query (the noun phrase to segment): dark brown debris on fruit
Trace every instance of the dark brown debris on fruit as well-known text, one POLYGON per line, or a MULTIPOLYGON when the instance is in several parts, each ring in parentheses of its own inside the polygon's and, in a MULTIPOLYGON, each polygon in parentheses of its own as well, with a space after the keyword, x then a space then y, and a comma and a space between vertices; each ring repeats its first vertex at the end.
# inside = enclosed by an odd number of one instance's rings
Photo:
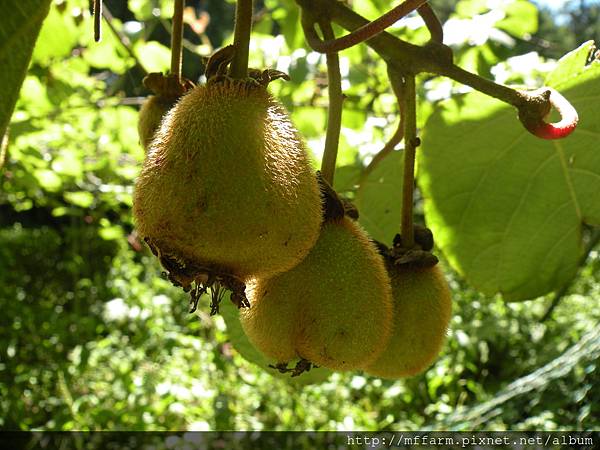
POLYGON ((276 370, 283 374, 287 373, 291 373, 291 377, 295 377, 299 376, 303 373, 308 372, 313 368, 317 368, 320 367, 305 359, 300 359, 294 367, 288 367, 288 363, 280 363, 273 365, 267 366, 276 370))
POLYGON ((200 297, 211 290, 211 316, 219 313, 219 305, 223 298, 225 289, 231 291, 231 300, 238 309, 250 306, 245 293, 245 283, 234 276, 225 273, 217 269, 196 265, 174 255, 161 251, 158 245, 149 238, 144 239, 151 251, 159 260, 162 266, 167 272, 164 272, 168 280, 176 287, 181 287, 183 291, 190 293, 190 313, 196 312, 200 297))

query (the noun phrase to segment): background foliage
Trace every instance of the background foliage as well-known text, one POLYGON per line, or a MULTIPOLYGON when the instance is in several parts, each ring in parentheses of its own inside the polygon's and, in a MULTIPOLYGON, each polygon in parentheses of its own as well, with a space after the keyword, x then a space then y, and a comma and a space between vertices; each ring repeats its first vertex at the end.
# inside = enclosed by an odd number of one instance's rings
MULTIPOLYGON (((0 402, 0 426, 4 429, 125 429, 148 430, 177 429, 215 430, 236 429, 300 430, 309 429, 596 429, 600 427, 600 397, 598 363, 599 334, 600 255, 592 249, 577 275, 556 309, 553 294, 525 303, 507 303, 499 296, 474 291, 442 260, 454 292, 454 315, 448 342, 439 360, 424 375, 400 381, 385 381, 358 373, 334 374, 321 383, 301 387, 248 362, 230 343, 230 333, 222 317, 208 317, 206 301, 195 316, 187 314, 187 297, 161 277, 161 268, 135 236, 130 214, 132 187, 144 155, 137 138, 137 110, 145 92, 140 83, 145 72, 168 69, 170 0, 105 1, 115 33, 104 24, 104 41, 94 45, 87 0, 54 1, 45 21, 10 124, 4 167, 0 171, 0 402), (533 373, 534 383, 518 383, 521 378, 533 373)), ((431 1, 446 20, 446 38, 461 66, 506 83, 538 87, 556 66, 555 59, 597 35, 598 3, 567 2, 562 13, 540 10, 527 1, 504 2, 503 10, 489 9, 483 0, 431 1)), ((387 84, 385 64, 362 45, 342 53, 345 105, 336 189, 357 200, 363 224, 374 237, 388 240, 399 219, 401 152, 393 152, 371 172, 364 169, 396 127, 396 102, 387 84)), ((273 83, 272 92, 287 106, 318 161, 323 142, 326 107, 325 59, 306 48, 298 23, 298 12, 292 0, 258 0, 257 19, 251 52, 251 65, 288 71, 293 81, 273 83)), ((234 2, 193 1, 186 29, 185 74, 196 81, 203 73, 203 57, 230 40, 234 2)), ((421 77, 419 118, 426 137, 443 135, 436 127, 462 121, 451 107, 439 108, 437 103, 464 89, 447 79, 421 77)), ((415 18, 402 21, 391 32, 414 42, 424 42, 428 37, 415 18)), ((358 13, 373 17, 389 8, 391 1, 364 0, 353 4, 358 13)), ((480 148, 465 148, 464 161, 491 155, 480 148)), ((598 123, 596 110, 584 101, 585 121, 598 123)), ((416 209, 422 222, 426 203, 420 198, 416 209)), ((462 105, 471 101, 471 94, 452 101, 462 105)), ((7 45, 0 46, 0 60, 6 57, 7 45)), ((443 141, 430 146, 444 151, 443 141)), ((459 132, 458 125, 443 131, 459 132)), ((499 192, 508 186, 497 181, 499 192)))

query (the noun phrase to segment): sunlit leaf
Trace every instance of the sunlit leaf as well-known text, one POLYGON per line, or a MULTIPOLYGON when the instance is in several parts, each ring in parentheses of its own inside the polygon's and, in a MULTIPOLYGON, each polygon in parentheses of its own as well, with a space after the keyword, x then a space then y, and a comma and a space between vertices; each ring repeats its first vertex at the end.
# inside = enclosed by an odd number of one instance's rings
POLYGON ((0 4, 0 67, 2 67, 0 74, 0 136, 3 136, 18 96, 19 90, 24 78, 41 25, 49 10, 50 0, 3 0, 0 4))
POLYGON ((52 7, 46 19, 40 32, 38 41, 35 47, 32 58, 36 62, 46 65, 54 58, 60 59, 69 55, 79 40, 80 30, 70 15, 63 12, 59 12, 57 8, 52 7))
POLYGON ((553 87, 565 82, 566 79, 575 77, 586 70, 587 70, 586 63, 592 51, 595 50, 595 46, 594 41, 587 41, 579 47, 563 56, 559 61, 558 65, 552 72, 548 74, 545 81, 547 86, 553 87))
POLYGON ((135 44, 134 51, 138 58, 142 63, 145 69, 149 72, 167 72, 170 67, 170 49, 156 41, 149 41, 147 42, 139 42, 135 44))
POLYGON ((595 103, 600 86, 600 63, 593 63, 573 78, 563 72, 564 82, 555 85, 579 111, 580 123, 574 134, 565 140, 549 141, 536 138, 525 131, 517 119, 515 110, 497 101, 476 93, 445 102, 431 117, 426 126, 420 156, 420 185, 424 192, 427 223, 433 230, 437 241, 452 264, 475 287, 488 294, 501 292, 506 299, 517 300, 532 298, 559 288, 572 277, 577 268, 582 249, 581 238, 582 224, 600 225, 600 204, 597 200, 600 187, 600 124, 595 118, 597 113, 595 103))
POLYGON ((66 200, 70 203, 83 208, 89 208, 92 204, 94 200, 94 196, 89 192, 83 191, 78 192, 66 192, 63 194, 66 200))
POLYGON ((54 172, 50 170, 37 170, 34 174, 38 181, 40 185, 48 191, 52 192, 56 192, 60 189, 62 185, 62 181, 60 177, 54 172))
POLYGON ((526 38, 537 31, 538 27, 538 10, 535 4, 527 0, 514 0, 506 2, 502 5, 506 15, 506 17, 496 23, 496 26, 514 36, 522 38, 526 38))
MULTIPOLYGON (((122 45, 113 33, 107 32, 103 34, 102 42, 89 42, 82 55, 84 60, 92 67, 103 69, 108 69, 116 73, 121 73, 134 65, 134 61, 123 48, 122 45)), ((114 27, 118 29, 122 27, 120 20, 114 19, 111 22, 114 27)))

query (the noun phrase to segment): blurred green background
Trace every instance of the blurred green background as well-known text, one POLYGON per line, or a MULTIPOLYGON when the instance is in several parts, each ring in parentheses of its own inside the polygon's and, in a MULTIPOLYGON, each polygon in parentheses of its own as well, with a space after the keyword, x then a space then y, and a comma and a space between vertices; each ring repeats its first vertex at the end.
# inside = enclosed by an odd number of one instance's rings
MULTIPOLYGON (((506 303, 499 297, 485 297, 470 288, 444 264, 454 295, 454 312, 448 341, 439 359, 425 374, 404 380, 386 381, 358 373, 336 373, 320 384, 300 386, 247 361, 233 348, 222 316, 210 317, 206 299, 195 314, 188 314, 188 295, 172 287, 161 273, 161 268, 134 232, 131 215, 132 187, 144 156, 137 135, 137 111, 147 92, 140 84, 145 72, 168 70, 171 0, 104 1, 114 30, 105 23, 102 43, 94 44, 87 0, 55 1, 45 22, 9 128, 4 167, 0 173, 0 428, 14 430, 250 430, 382 430, 405 429, 569 430, 600 429, 599 319, 600 255, 593 249, 577 278, 557 303, 552 295, 524 303, 506 303)), ((508 25, 492 20, 487 35, 469 35, 469 27, 493 16, 482 1, 430 1, 443 20, 452 19, 463 26, 448 27, 446 35, 461 66, 490 78, 502 76, 501 82, 537 86, 556 59, 588 39, 600 39, 599 2, 567 1, 557 10, 543 4, 521 10, 508 25)), ((308 50, 299 27, 298 10, 292 0, 256 0, 256 22, 251 51, 251 65, 288 71, 293 81, 272 83, 272 93, 286 105, 318 162, 323 144, 327 100, 325 58, 308 50)), ((392 133, 396 119, 395 101, 387 83, 384 63, 362 45, 341 54, 346 103, 335 188, 351 196, 365 166, 392 133)), ((203 57, 231 40, 234 5, 233 1, 190 0, 185 32, 184 75, 197 81, 203 72, 203 57)), ((439 100, 461 89, 447 79, 421 78, 421 124, 439 100)), ((419 44, 429 37, 413 18, 394 26, 392 33, 419 44)), ((363 0, 352 2, 357 11, 371 18, 391 7, 391 0, 363 0)))

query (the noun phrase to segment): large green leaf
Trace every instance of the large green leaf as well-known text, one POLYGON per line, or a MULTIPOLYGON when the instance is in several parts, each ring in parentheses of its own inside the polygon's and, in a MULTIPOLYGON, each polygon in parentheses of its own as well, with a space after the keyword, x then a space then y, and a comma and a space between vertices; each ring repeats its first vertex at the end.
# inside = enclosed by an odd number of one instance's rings
POLYGON ((404 153, 400 151, 393 151, 383 159, 379 163, 367 177, 361 180, 359 189, 357 190, 355 202, 360 214, 359 221, 372 238, 386 244, 390 245, 395 235, 400 232, 403 173, 403 161, 404 153))
MULTIPOLYGON (((561 287, 574 275, 582 251, 581 234, 582 224, 600 225, 600 123, 596 120, 600 86, 600 63, 596 62, 586 67, 573 67, 573 60, 585 61, 572 55, 559 65, 562 81, 555 86, 569 99, 579 112, 580 122, 574 134, 564 140, 548 141, 536 138, 525 131, 518 120, 514 109, 476 92, 444 103, 430 118, 425 128, 419 162, 419 182, 426 198, 425 212, 428 225, 433 229, 437 241, 453 266, 474 286, 488 294, 501 292, 507 300, 522 300, 542 295, 561 287), (571 66, 569 71, 564 70, 564 63, 571 66)), ((589 44, 580 48, 577 52, 589 52, 589 44)))
POLYGON ((32 53, 41 25, 49 10, 50 0, 1 0, 0 5, 0 67, 2 67, 0 74, 0 137, 4 134, 17 99, 20 87, 24 79, 32 53))

